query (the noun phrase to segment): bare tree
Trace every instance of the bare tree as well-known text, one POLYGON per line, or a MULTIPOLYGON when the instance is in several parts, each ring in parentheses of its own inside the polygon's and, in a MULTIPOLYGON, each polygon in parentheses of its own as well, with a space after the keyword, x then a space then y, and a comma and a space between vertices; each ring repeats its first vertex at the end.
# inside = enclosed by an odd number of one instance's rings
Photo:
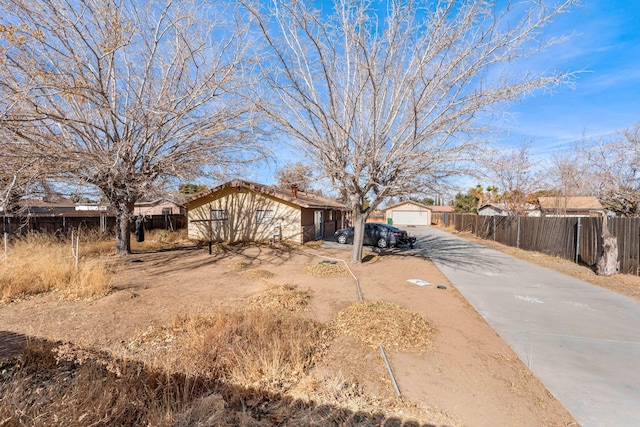
POLYGON ((265 82, 270 85, 278 102, 269 107, 269 112, 281 129, 299 142, 328 178, 352 211, 355 228, 353 262, 361 262, 364 223, 368 214, 386 199, 426 191, 442 185, 447 179, 469 171, 469 162, 479 155, 483 145, 479 136, 485 130, 481 120, 497 104, 512 100, 537 89, 562 83, 569 77, 562 73, 506 72, 505 64, 539 51, 558 40, 542 40, 542 30, 553 17, 567 10, 574 1, 566 0, 548 8, 540 1, 508 3, 501 12, 492 2, 480 0, 423 2, 415 0, 378 2, 363 0, 337 0, 323 10, 313 10, 308 1, 274 0, 267 2, 242 0, 257 20, 271 55, 265 59, 265 82), (371 203, 364 207, 367 197, 371 203))
POLYGON ((309 191, 311 187, 311 182, 313 178, 312 168, 297 161, 296 163, 285 166, 277 172, 278 185, 283 188, 289 189, 294 187, 301 191, 309 191))
POLYGON ((4 136, 0 131, 0 151, 2 154, 2 160, 0 163, 0 210, 6 215, 20 215, 26 206, 25 203, 19 203, 26 198, 32 198, 43 194, 49 189, 46 180, 48 168, 45 162, 41 159, 30 156, 26 157, 22 154, 22 150, 16 149, 16 143, 9 137, 4 136))
POLYGON ((248 70, 253 66, 248 53, 247 20, 232 8, 219 7, 209 2, 158 0, 143 2, 127 0, 0 0, 0 98, 1 108, 0 127, 21 145, 23 155, 45 160, 53 172, 97 187, 117 212, 116 253, 130 253, 130 226, 134 203, 155 185, 171 177, 189 178, 205 164, 223 166, 252 149, 255 113, 238 93, 246 89, 248 70))
POLYGON ((554 196, 592 196, 597 194, 597 187, 592 179, 588 179, 589 173, 585 157, 582 153, 584 147, 578 147, 578 149, 568 152, 558 153, 554 155, 551 165, 548 170, 549 177, 553 190, 554 196))
POLYGON ((600 139, 583 141, 580 153, 586 165, 585 172, 581 179, 592 183, 599 199, 605 208, 620 215, 630 217, 640 217, 640 123, 621 132, 615 137, 608 139, 600 139))
POLYGON ((513 216, 524 215, 527 210, 527 206, 530 201, 528 196, 536 191, 540 187, 541 179, 536 172, 536 164, 531 158, 530 150, 531 142, 526 142, 517 147, 507 149, 495 153, 488 165, 492 175, 496 179, 498 186, 503 191, 499 201, 503 203, 508 214, 513 216))

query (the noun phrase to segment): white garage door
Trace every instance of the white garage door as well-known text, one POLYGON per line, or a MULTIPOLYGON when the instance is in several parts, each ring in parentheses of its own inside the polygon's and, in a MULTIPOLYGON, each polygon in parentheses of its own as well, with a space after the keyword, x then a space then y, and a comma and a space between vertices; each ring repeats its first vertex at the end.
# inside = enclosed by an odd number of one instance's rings
POLYGON ((395 209, 392 213, 392 219, 393 225, 429 225, 428 211, 395 211, 395 209))

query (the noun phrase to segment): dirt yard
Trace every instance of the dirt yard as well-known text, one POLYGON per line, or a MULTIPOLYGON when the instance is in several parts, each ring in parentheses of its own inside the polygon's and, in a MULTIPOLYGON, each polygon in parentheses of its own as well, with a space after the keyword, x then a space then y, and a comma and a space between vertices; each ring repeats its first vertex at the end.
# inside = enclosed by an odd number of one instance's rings
MULTIPOLYGON (((326 356, 313 369, 315 375, 347 378, 351 383, 361 385, 364 394, 397 417, 398 423, 393 425, 420 426, 576 426, 576 422, 448 281, 432 262, 424 258, 398 255, 377 256, 370 252, 364 264, 350 267, 358 280, 364 301, 386 301, 422 314, 435 330, 430 348, 424 352, 385 350, 403 398, 398 399, 379 350, 362 344, 347 336, 337 336, 328 347, 326 356), (407 282, 411 278, 432 283, 423 287, 407 282)), ((130 342, 152 328, 171 324, 177 315, 208 313, 219 307, 245 305, 249 297, 273 285, 290 284, 311 292, 311 299, 304 315, 321 322, 329 322, 341 311, 360 300, 356 283, 351 275, 339 277, 313 277, 304 268, 335 259, 348 260, 351 252, 337 249, 307 248, 289 250, 258 246, 241 246, 209 255, 206 249, 192 248, 136 254, 128 258, 113 260, 116 274, 114 291, 105 297, 91 301, 61 300, 53 293, 0 305, 0 335, 19 344, 21 335, 71 343, 102 350, 135 354, 130 342)), ((10 348, 7 341, 4 346, 3 356, 7 356, 10 348)))

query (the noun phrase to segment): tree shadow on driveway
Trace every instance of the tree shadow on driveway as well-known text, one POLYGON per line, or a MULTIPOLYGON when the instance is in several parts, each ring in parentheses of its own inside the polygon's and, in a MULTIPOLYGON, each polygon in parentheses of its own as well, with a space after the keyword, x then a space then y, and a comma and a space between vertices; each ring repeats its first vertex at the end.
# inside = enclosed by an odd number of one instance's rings
POLYGON ((414 249, 410 249, 394 252, 393 255, 408 256, 416 256, 428 258, 439 265, 459 270, 472 272, 499 273, 503 271, 510 263, 509 256, 501 253, 459 238, 454 237, 433 235, 418 235, 416 244, 414 249))

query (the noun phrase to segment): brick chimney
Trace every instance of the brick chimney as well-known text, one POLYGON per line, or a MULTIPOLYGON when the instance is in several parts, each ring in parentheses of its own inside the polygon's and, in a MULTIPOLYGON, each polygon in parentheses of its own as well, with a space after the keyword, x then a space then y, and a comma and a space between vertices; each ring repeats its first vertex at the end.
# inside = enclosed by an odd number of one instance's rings
POLYGON ((292 184, 291 187, 291 194, 293 198, 297 198, 297 194, 298 186, 297 184, 292 184))

